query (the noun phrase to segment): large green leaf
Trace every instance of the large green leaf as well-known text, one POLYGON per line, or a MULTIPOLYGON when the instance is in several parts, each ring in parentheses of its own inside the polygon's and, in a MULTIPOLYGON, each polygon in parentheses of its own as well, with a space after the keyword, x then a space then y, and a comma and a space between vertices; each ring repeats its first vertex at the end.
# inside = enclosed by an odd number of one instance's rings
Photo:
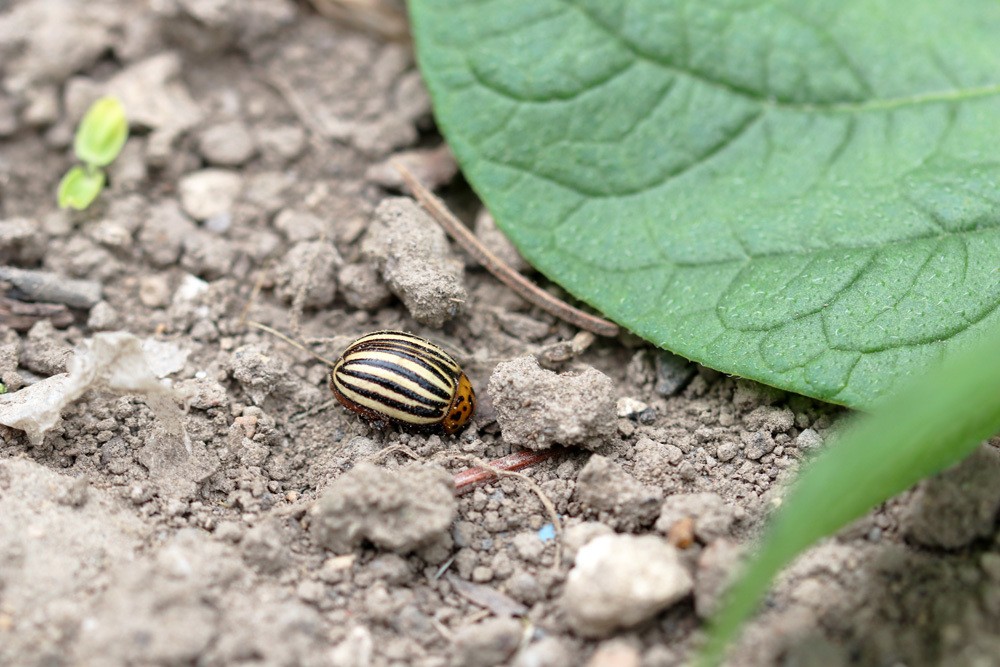
POLYGON ((538 269, 578 297, 640 335, 708 366, 828 400, 865 408, 901 378, 952 352, 1000 317, 1000 3, 993 0, 767 0, 410 0, 418 56, 440 125, 470 181, 512 240, 538 269))

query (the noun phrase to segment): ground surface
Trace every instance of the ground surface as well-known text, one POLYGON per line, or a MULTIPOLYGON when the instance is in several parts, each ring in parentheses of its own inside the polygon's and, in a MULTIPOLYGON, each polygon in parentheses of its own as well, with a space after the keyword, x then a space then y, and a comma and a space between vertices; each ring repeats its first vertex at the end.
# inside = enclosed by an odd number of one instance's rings
MULTIPOLYGON (((19 665, 678 665, 690 655, 722 582, 803 459, 822 447, 842 415, 837 409, 676 362, 630 336, 569 346, 577 331, 530 307, 433 235, 405 202, 380 202, 401 193, 386 158, 416 148, 412 164, 465 218, 476 218, 476 205, 440 146, 409 48, 320 17, 310 6, 277 0, 22 1, 0 3, 0 248, 2 264, 98 282, 101 300, 54 314, 34 313, 0 327, 0 379, 13 391, 65 372, 75 346, 99 332, 124 331, 163 343, 148 354, 189 405, 182 418, 191 453, 153 400, 93 388, 63 410, 62 422, 33 444, 20 429, 0 428, 0 664, 19 665), (334 359, 354 336, 383 327, 404 329, 432 338, 454 352, 474 382, 482 405, 471 427, 457 438, 376 431, 329 400, 324 364, 245 322, 251 319, 304 339, 313 351, 334 359), (70 215, 55 208, 55 185, 71 163, 71 131, 89 102, 108 89, 124 99, 135 131, 110 174, 112 186, 88 212, 70 215), (470 466, 470 457, 493 460, 527 443, 573 442, 574 447, 525 472, 537 485, 512 477, 452 498, 449 475, 470 466), (416 259, 387 240, 394 232, 422 247, 416 259), (568 376, 546 375, 525 354, 568 376)), ((1000 471, 996 446, 986 445, 972 464, 889 503, 801 558, 778 584, 730 661, 734 665, 1000 665, 1000 471)))

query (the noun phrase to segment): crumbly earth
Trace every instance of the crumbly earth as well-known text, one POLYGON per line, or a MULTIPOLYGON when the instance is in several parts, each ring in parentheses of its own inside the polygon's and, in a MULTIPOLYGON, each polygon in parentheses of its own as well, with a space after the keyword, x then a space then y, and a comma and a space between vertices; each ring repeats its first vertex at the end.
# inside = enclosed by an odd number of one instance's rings
MULTIPOLYGON (((66 372, 76 346, 99 331, 123 331, 161 343, 144 348, 185 404, 183 444, 142 396, 90 390, 63 410, 62 420, 34 445, 23 431, 0 426, 0 665, 577 665, 680 666, 690 657, 728 579, 801 464, 823 448, 844 415, 838 409, 687 364, 628 335, 597 341, 527 305, 452 247, 462 263, 446 281, 383 274, 386 260, 365 253, 364 239, 378 205, 402 194, 388 161, 397 155, 442 193, 469 224, 482 214, 440 142, 408 43, 358 31, 374 14, 339 24, 292 0, 91 0, 17 0, 0 4, 0 278, 21 311, 0 300, 0 380, 13 392, 66 372), (297 337, 317 354, 333 359, 356 336, 376 329, 399 328, 432 338, 458 357, 480 394, 479 414, 459 437, 375 430, 330 400, 327 365, 257 325, 297 337), (72 131, 91 100, 108 91, 123 98, 133 133, 109 173, 110 188, 83 214, 57 210, 54 191, 72 160, 72 131), (509 434, 581 430, 577 444, 522 472, 451 498, 446 476, 517 449, 509 434), (533 405, 561 405, 559 377, 596 382, 573 390, 611 392, 613 400, 592 423, 531 424, 533 405), (514 378, 509 363, 497 381, 552 395, 500 398, 512 432, 502 434, 487 386, 496 366, 529 354, 553 375, 514 378), (415 317, 399 298, 439 310, 415 317), (633 578, 656 575, 656 590, 633 578)), ((729 665, 1000 665, 1000 546, 996 441, 968 464, 887 503, 802 556, 781 577, 730 657, 729 665)), ((485 219, 476 227, 490 245, 502 242, 485 219)), ((363 4, 322 1, 346 14, 363 4)))

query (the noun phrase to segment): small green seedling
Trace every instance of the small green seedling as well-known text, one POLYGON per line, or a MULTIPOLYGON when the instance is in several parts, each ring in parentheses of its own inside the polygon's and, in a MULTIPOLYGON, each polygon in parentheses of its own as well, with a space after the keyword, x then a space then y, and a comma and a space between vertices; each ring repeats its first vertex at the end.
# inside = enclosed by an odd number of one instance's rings
POLYGON ((61 180, 58 191, 58 200, 60 208, 86 209, 102 191, 106 183, 104 168, 118 156, 128 136, 128 124, 123 105, 114 97, 104 97, 93 103, 83 118, 77 130, 74 141, 74 153, 83 164, 72 167, 61 180))

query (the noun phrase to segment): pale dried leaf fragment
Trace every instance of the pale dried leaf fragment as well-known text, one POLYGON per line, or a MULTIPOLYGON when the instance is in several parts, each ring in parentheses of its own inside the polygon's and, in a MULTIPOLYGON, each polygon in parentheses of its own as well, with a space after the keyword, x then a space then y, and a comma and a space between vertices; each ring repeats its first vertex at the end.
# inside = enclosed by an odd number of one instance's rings
POLYGON ((143 346, 143 341, 130 333, 122 332, 97 333, 80 344, 68 364, 68 373, 55 375, 16 392, 0 395, 0 423, 13 428, 25 431, 33 446, 41 445, 45 434, 60 422, 63 409, 91 389, 122 395, 141 395, 169 433, 182 437, 189 455, 191 450, 189 440, 183 426, 181 409, 177 406, 175 392, 160 381, 153 369, 160 365, 143 346))

